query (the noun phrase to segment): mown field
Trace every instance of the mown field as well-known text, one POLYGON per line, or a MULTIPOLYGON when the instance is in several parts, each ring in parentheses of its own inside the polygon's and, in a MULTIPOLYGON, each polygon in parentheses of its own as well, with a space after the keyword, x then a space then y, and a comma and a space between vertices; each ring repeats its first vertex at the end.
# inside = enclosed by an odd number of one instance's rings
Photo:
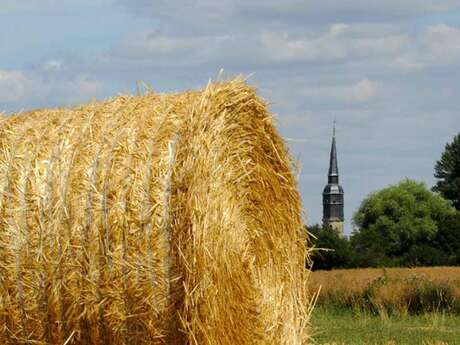
POLYGON ((318 271, 311 273, 311 287, 313 292, 321 289, 312 318, 316 344, 343 345, 460 345, 460 267, 438 267, 436 268, 393 269, 365 269, 318 271))

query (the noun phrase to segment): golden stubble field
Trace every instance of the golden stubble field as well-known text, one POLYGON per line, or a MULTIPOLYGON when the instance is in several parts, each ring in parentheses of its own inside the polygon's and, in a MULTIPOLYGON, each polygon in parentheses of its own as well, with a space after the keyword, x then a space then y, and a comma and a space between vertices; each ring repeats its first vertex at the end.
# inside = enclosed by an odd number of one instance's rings
POLYGON ((378 313, 384 312, 392 314, 419 313, 435 311, 444 311, 460 313, 460 267, 423 267, 419 268, 386 268, 352 269, 312 272, 310 276, 310 288, 312 292, 320 290, 317 305, 330 305, 341 306, 354 309, 368 310, 378 313))

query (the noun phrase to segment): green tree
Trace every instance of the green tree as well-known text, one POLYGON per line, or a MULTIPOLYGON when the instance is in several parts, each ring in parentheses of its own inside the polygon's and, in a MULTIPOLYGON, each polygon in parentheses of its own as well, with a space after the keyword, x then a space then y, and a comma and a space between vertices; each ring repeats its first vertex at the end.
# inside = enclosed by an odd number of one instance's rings
POLYGON ((355 254, 354 256, 353 265, 357 267, 389 267, 397 265, 393 260, 386 255, 386 240, 380 232, 374 228, 369 228, 362 231, 357 231, 351 236, 350 243, 355 254))
POLYGON ((347 238, 339 236, 337 233, 329 228, 324 228, 319 225, 315 225, 308 228, 309 233, 314 236, 311 240, 315 248, 312 259, 313 259, 313 270, 329 270, 335 268, 345 268, 350 267, 353 261, 353 251, 347 238))
POLYGON ((435 261, 437 257, 441 257, 442 251, 437 241, 440 225, 456 214, 455 209, 444 199, 428 190, 424 184, 407 179, 397 184, 390 186, 372 194, 363 201, 353 218, 354 224, 356 229, 351 238, 351 243, 356 253, 357 266, 409 266, 442 264, 435 261))
POLYGON ((460 211, 460 133, 456 136, 455 136, 452 142, 446 144, 445 149, 440 159, 435 163, 435 173, 434 175, 438 180, 436 184, 433 188, 433 190, 440 193, 445 198, 451 201, 456 209, 460 211))
POLYGON ((436 246, 441 249, 442 255, 446 258, 442 264, 449 265, 460 265, 460 212, 456 212, 440 222, 438 226, 439 226, 439 230, 436 237, 436 246))

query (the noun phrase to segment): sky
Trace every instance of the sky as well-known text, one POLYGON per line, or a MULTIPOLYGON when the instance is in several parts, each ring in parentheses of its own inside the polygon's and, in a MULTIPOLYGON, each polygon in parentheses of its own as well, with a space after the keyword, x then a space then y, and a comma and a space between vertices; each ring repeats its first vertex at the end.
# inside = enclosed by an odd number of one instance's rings
POLYGON ((248 80, 269 103, 279 130, 288 143, 292 156, 300 161, 301 170, 298 177, 307 224, 319 223, 322 217, 322 189, 326 183, 333 121, 337 121, 337 145, 341 183, 345 191, 346 234, 352 233, 352 215, 368 194, 406 178, 424 181, 429 188, 434 184, 433 169, 445 146, 460 130, 460 0, 267 0, 263 1, 247 0, 0 0, 0 111, 9 113, 41 107, 68 106, 136 91, 137 82, 141 80, 157 92, 177 91, 202 87, 223 68, 225 76, 246 75, 248 80))

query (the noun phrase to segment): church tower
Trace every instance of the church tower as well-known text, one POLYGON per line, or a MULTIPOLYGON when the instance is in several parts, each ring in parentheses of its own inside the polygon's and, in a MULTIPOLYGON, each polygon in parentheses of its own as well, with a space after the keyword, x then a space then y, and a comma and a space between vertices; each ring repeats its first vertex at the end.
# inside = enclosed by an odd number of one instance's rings
POLYGON ((328 227, 335 231, 340 235, 343 236, 344 232, 344 194, 343 189, 339 184, 339 176, 337 159, 337 155, 335 135, 335 120, 334 122, 333 133, 328 176, 328 182, 323 191, 323 223, 324 227, 328 227))

